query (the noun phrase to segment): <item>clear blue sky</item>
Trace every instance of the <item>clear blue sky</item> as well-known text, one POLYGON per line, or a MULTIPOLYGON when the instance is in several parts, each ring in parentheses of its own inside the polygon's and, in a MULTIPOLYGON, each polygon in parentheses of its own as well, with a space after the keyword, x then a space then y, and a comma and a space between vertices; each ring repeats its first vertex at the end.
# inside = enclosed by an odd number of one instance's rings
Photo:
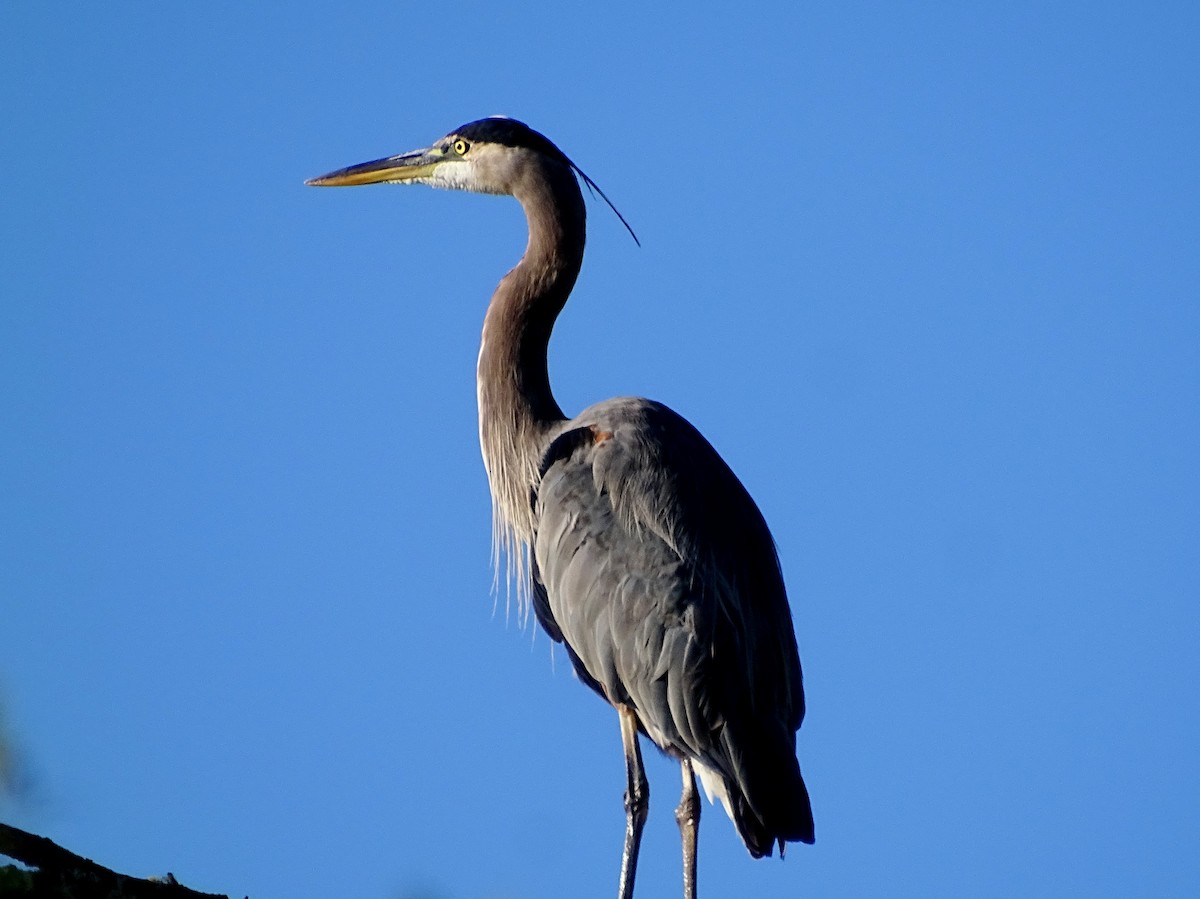
MULTIPOLYGON (((631 392, 666 401, 705 431, 757 498, 775 532, 788 580, 811 703, 799 750, 814 799, 818 844, 754 863, 720 810, 705 806, 699 880, 702 897, 1179 895, 1197 891, 1200 595, 1200 8, 1193 3, 823 4, 460 4, 10 4, 0 34, 0 619, 0 696, 29 783, 0 816, 130 874, 173 873, 192 887, 242 896, 479 899, 613 895, 622 835, 622 761, 615 713, 575 682, 564 655, 492 600, 487 488, 476 444, 474 361, 486 299, 525 245, 524 222, 514 201, 413 188, 305 189, 302 180, 343 165, 424 145, 464 121, 499 112, 522 118, 554 138, 612 197, 643 239, 639 250, 604 206, 593 203, 588 260, 552 345, 551 374, 564 409, 631 392)), ((678 891, 677 766, 651 756, 652 795, 639 895, 678 891)))

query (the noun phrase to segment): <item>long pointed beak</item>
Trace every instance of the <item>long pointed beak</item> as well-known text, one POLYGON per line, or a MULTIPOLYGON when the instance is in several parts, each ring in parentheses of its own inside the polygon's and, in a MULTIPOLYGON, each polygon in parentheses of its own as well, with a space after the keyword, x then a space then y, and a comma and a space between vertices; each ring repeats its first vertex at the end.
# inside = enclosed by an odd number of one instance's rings
POLYGON ((429 148, 349 166, 306 181, 308 186, 348 186, 388 182, 409 182, 427 179, 433 171, 445 158, 443 151, 437 148, 429 148))

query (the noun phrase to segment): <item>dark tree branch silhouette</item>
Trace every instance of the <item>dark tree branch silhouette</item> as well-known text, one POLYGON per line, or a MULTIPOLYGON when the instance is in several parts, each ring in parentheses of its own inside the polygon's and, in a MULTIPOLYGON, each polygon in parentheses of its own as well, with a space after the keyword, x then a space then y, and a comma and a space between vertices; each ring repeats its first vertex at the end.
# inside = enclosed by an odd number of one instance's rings
POLYGON ((25 870, 15 865, 0 868, 0 892, 6 897, 35 897, 39 899, 229 899, 223 894, 202 893, 183 886, 169 873, 160 879, 144 879, 118 873, 69 851, 46 838, 0 823, 0 856, 7 856, 34 870, 25 870))

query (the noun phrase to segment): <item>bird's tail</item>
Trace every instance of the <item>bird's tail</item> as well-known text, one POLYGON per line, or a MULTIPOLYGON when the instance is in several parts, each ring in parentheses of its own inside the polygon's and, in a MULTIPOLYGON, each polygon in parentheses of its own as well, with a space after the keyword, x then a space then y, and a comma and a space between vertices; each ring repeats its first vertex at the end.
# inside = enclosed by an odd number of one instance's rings
POLYGON ((751 855, 757 858, 771 855, 777 843, 782 856, 786 842, 814 843, 815 839, 814 824, 809 794, 790 740, 772 740, 756 741, 754 756, 748 758, 731 740, 722 739, 733 776, 725 776, 697 765, 707 792, 720 798, 751 855), (720 784, 712 783, 719 778, 720 784))

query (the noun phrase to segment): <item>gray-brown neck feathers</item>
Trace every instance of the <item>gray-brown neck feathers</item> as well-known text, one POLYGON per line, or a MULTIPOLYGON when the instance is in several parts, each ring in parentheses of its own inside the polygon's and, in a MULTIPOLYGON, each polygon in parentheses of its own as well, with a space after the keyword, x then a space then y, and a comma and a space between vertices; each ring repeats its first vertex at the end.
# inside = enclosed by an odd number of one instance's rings
POLYGON ((568 298, 580 268, 585 240, 585 207, 575 176, 566 165, 533 153, 513 188, 513 195, 523 204, 529 227, 529 242, 520 263, 501 280, 493 296, 485 318, 477 375, 481 449, 493 499, 493 560, 498 584, 500 567, 504 567, 509 588, 515 579, 521 617, 528 609, 529 559, 535 524, 531 500, 543 451, 565 418, 550 389, 546 352, 554 321, 568 298))

